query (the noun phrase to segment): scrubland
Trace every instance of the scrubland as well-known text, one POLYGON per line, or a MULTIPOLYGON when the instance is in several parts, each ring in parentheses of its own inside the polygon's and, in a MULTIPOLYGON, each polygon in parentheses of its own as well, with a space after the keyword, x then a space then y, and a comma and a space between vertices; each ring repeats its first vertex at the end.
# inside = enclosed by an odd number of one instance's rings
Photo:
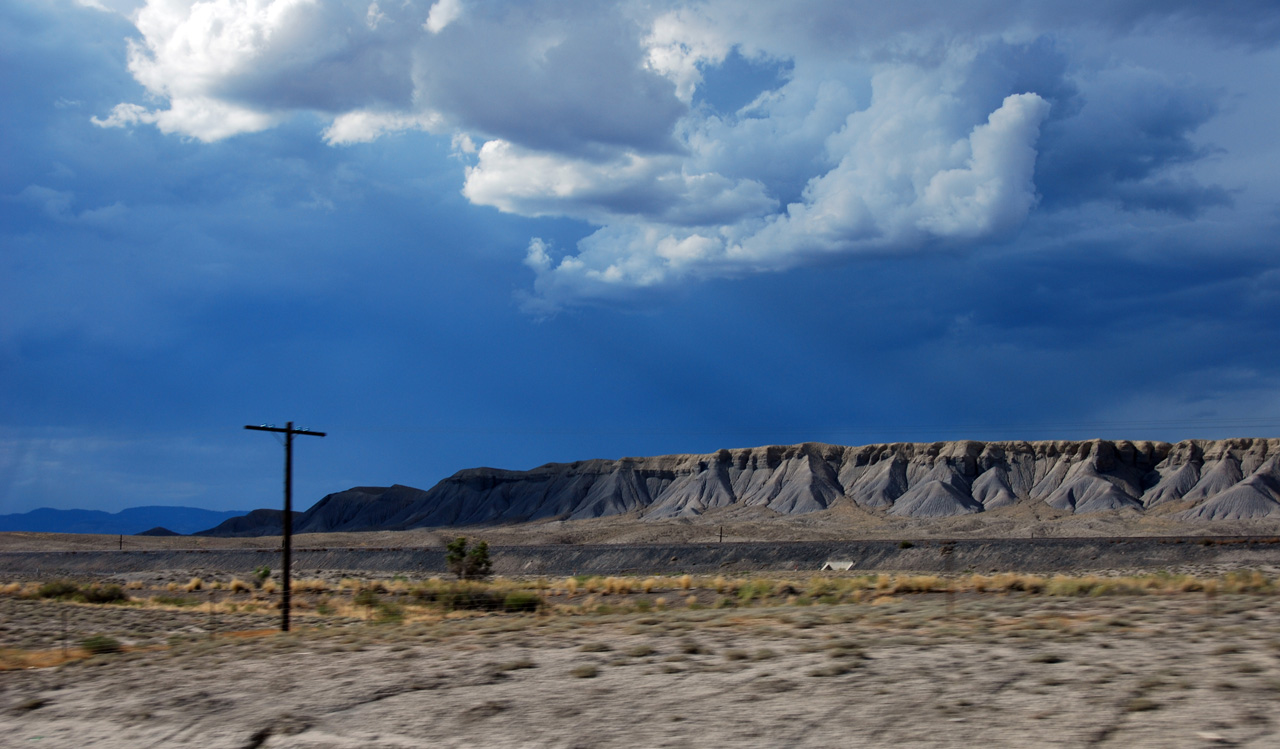
POLYGON ((280 591, 274 578, 169 574, 129 580, 15 581, 0 587, 0 732, 13 745, 262 747, 553 746, 1146 746, 1277 745, 1274 705, 1280 698, 1280 592, 1271 571, 1222 570, 1216 572, 1037 576, 1018 573, 944 576, 897 574, 510 578, 481 583, 399 577, 372 580, 328 572, 295 580, 293 632, 277 632, 280 591))

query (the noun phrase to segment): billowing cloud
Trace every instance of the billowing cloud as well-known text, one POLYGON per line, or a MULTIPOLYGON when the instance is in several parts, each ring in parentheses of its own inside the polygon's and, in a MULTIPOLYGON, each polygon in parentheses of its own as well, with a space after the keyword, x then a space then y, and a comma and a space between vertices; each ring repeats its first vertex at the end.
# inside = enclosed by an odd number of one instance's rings
POLYGON ((505 141, 494 139, 480 147, 477 165, 468 169, 464 193, 473 203, 529 216, 566 215, 601 224, 632 216, 668 224, 697 225, 728 223, 771 212, 778 202, 766 194, 763 184, 753 180, 732 180, 716 173, 688 173, 684 158, 672 156, 647 156, 630 152, 601 163, 519 148, 505 141))
POLYGON ((1204 183, 1192 167, 1216 151, 1195 134, 1217 114, 1222 93, 1069 44, 1074 30, 1101 39, 1162 30, 1266 47, 1280 37, 1279 13, 1255 6, 1216 11, 1192 2, 1075 3, 1062 7, 1008 0, 939 4, 929 11, 813 0, 800 7, 727 2, 635 4, 543 3, 496 6, 456 0, 377 2, 298 0, 150 0, 133 16, 141 38, 130 46, 129 70, 163 104, 155 109, 127 102, 93 121, 103 127, 157 126, 161 131, 212 141, 271 128, 298 111, 317 114, 329 121, 321 136, 332 146, 369 142, 395 131, 420 130, 451 136, 465 165, 464 195, 474 204, 528 217, 573 217, 596 228, 573 248, 533 239, 525 257, 536 278, 526 305, 542 311, 700 279, 786 269, 836 256, 975 247, 1013 238, 1036 212, 1070 211, 1089 203, 1185 219, 1232 201, 1226 188, 1204 183), (778 73, 775 82, 748 94, 746 107, 720 112, 701 91, 731 57, 778 73))

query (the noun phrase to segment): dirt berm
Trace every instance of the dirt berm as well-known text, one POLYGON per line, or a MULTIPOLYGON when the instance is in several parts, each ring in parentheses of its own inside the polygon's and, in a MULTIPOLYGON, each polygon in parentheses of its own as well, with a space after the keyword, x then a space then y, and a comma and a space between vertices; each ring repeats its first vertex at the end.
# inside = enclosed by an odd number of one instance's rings
MULTIPOLYGON (((764 570, 817 571, 827 563, 851 563, 854 570, 935 571, 1013 571, 1046 572, 1099 569, 1162 568, 1191 564, 1255 566, 1280 563, 1280 537, 1134 537, 1130 538, 973 539, 902 542, 881 540, 771 543, 755 542, 653 545, 555 545, 492 547, 495 573, 506 575, 633 574, 742 572, 764 570)), ((278 567, 278 549, 172 549, 145 551, 0 552, 0 573, 12 576, 104 575, 179 569, 244 574, 262 565, 278 567)), ((438 548, 333 548, 295 550, 294 563, 298 570, 342 570, 425 575, 445 573, 444 551, 438 548)))

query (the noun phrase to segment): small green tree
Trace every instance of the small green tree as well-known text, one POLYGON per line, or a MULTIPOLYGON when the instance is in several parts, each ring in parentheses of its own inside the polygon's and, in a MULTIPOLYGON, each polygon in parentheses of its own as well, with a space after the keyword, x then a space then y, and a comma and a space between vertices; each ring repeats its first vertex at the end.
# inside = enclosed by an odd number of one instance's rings
POLYGON ((458 537, 446 546, 446 560, 449 570, 460 579, 482 579, 490 576, 492 564, 489 555, 488 544, 484 541, 479 541, 469 548, 465 537, 458 537))

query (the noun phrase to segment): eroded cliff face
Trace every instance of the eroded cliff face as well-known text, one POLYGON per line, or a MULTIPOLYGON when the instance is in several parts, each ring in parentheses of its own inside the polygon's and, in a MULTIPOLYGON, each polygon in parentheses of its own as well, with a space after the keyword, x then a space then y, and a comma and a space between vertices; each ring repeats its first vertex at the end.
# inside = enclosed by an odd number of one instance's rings
POLYGON ((783 514, 814 512, 844 501, 902 517, 938 517, 975 513, 1023 502, 1042 502, 1076 514, 1128 508, 1140 511, 1168 502, 1195 500, 1180 516, 1199 519, 1249 519, 1280 515, 1280 439, 1234 439, 1214 441, 1191 440, 1178 443, 1111 441, 981 442, 897 443, 851 447, 814 443, 729 450, 703 455, 680 455, 549 464, 525 472, 483 468, 463 470, 425 492, 407 487, 363 488, 331 495, 307 513, 299 525, 313 531, 430 527, 559 518, 592 518, 632 512, 651 519, 691 516, 729 505, 764 506, 783 514))

